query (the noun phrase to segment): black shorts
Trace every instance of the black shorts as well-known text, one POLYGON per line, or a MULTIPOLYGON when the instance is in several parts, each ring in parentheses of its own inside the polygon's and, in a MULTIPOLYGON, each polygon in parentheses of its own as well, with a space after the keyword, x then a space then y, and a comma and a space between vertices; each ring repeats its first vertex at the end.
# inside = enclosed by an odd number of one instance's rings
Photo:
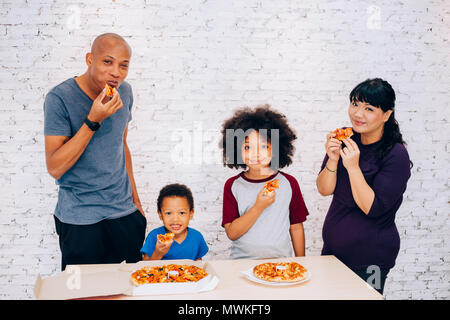
POLYGON ((110 220, 106 219, 94 224, 88 225, 76 225, 63 223, 54 215, 56 230, 59 237, 59 242, 62 256, 61 271, 65 270, 66 265, 93 264, 120 263, 125 260, 129 263, 134 263, 141 260, 140 248, 141 250, 145 237, 146 224, 146 219, 138 210, 130 214, 120 218, 110 220))

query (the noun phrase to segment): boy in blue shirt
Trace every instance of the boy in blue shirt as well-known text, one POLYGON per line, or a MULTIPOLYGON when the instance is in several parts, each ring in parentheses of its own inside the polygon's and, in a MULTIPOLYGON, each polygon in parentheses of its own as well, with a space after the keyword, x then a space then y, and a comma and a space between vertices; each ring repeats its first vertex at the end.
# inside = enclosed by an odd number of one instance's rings
POLYGON ((149 233, 141 250, 144 260, 166 260, 183 259, 200 260, 209 250, 207 245, 203 237, 199 231, 188 227, 189 221, 193 218, 194 210, 193 196, 189 188, 184 185, 178 184, 170 184, 161 189, 157 202, 158 214, 163 223, 163 226, 155 229, 149 233), (163 243, 157 240, 157 234, 174 233, 173 240, 167 243, 163 243))

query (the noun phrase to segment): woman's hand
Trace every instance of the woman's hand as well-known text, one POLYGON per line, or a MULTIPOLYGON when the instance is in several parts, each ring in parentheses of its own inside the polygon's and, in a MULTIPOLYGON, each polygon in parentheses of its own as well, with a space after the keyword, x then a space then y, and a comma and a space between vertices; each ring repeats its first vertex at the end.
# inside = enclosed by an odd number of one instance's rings
POLYGON ((325 149, 328 156, 331 160, 336 162, 337 163, 340 157, 340 153, 342 142, 337 139, 333 138, 337 135, 334 133, 331 133, 327 134, 327 139, 325 145, 325 149))
POLYGON ((360 150, 356 143, 351 139, 343 139, 345 146, 340 153, 344 166, 347 170, 350 182, 351 189, 353 198, 358 206, 366 215, 370 212, 375 196, 374 190, 368 185, 362 172, 359 167, 360 150))
POLYGON ((347 170, 347 171, 351 171, 353 169, 359 169, 359 163, 360 151, 357 145, 352 139, 348 138, 348 139, 341 140, 344 142, 345 146, 341 151, 340 149, 340 156, 342 157, 342 161, 344 166, 347 170))

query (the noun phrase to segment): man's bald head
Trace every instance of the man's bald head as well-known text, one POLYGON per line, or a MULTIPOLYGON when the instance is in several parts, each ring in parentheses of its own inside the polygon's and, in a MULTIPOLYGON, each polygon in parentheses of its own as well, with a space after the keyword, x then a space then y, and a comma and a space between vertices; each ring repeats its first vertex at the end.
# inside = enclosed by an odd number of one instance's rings
POLYGON ((107 84, 113 87, 118 88, 125 79, 128 73, 131 55, 131 48, 125 40, 120 35, 113 33, 107 33, 97 36, 92 44, 91 52, 86 53, 86 63, 88 68, 82 79, 79 81, 86 81, 91 90, 94 97, 98 95, 105 86, 107 84))
POLYGON ((130 46, 128 44, 124 38, 117 34, 113 33, 104 33, 95 38, 91 48, 91 53, 94 55, 101 53, 102 53, 106 50, 112 46, 114 47, 117 46, 122 46, 127 49, 130 57, 132 52, 132 51, 130 46))

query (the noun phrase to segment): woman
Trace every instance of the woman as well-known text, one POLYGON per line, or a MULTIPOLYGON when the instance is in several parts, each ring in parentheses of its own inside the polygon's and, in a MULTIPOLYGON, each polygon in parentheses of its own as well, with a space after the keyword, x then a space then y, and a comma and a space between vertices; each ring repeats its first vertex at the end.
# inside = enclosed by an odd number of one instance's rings
POLYGON ((410 176, 411 163, 394 114, 395 92, 387 81, 377 78, 366 80, 355 87, 351 92, 348 112, 354 133, 353 137, 339 141, 333 133, 328 133, 325 145, 326 155, 316 182, 320 194, 324 196, 333 194, 333 198, 324 223, 322 234, 324 244, 321 255, 334 255, 382 294, 388 272, 394 266, 400 245, 400 239, 395 223, 395 215, 401 204, 408 180, 410 176))

